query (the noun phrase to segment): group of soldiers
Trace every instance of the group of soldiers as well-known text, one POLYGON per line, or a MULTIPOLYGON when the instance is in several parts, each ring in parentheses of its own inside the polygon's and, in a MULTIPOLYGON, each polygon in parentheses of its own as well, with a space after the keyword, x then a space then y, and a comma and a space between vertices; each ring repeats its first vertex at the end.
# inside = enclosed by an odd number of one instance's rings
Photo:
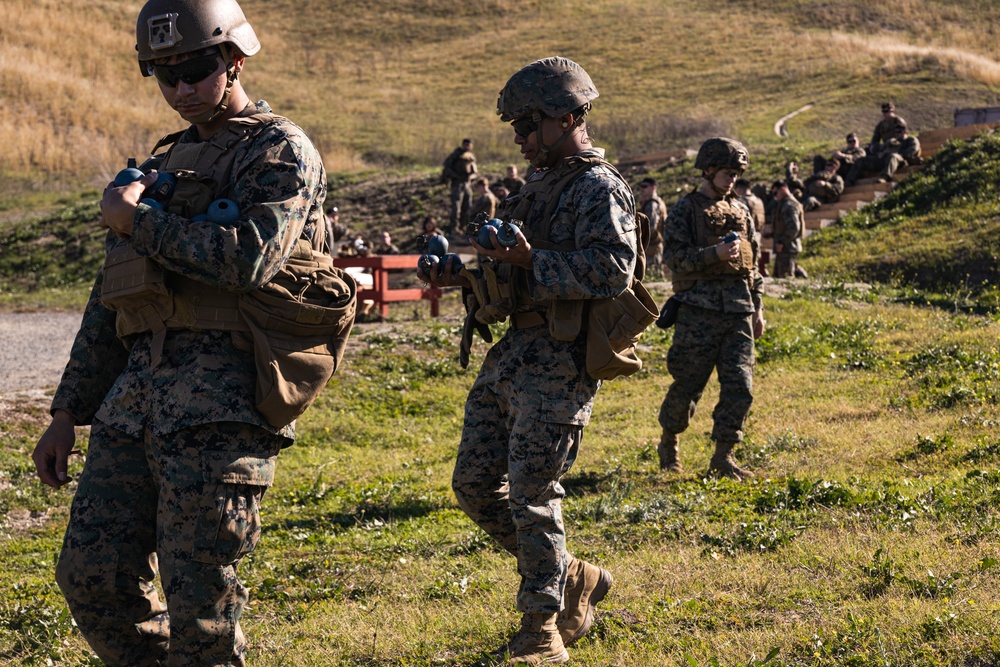
MULTIPOLYGON (((108 249, 51 408, 52 420, 31 454, 41 482, 58 489, 66 485, 78 425, 92 427, 55 575, 81 634, 106 665, 245 665, 246 643, 239 620, 250 595, 236 568, 256 548, 261 532, 260 503, 273 480, 278 453, 295 442, 295 422, 275 424, 260 411, 260 361, 244 338, 244 311, 228 307, 238 295, 254 293, 270 282, 303 245, 329 254, 333 248, 324 211, 327 182, 321 158, 302 128, 248 97, 238 76, 261 45, 236 0, 146 0, 136 23, 136 51, 141 74, 155 80, 164 99, 190 126, 169 137, 138 181, 108 184, 100 202, 108 249), (176 190, 166 206, 153 206, 144 193, 160 181, 160 171, 176 178, 176 190), (233 217, 215 220, 205 212, 222 197, 233 204, 233 217), (184 313, 214 313, 215 317, 184 319, 184 313), (159 575, 165 601, 151 581, 159 575)), ((514 231, 489 227, 489 244, 470 240, 482 260, 478 268, 454 266, 450 258, 417 277, 439 287, 459 285, 467 312, 460 345, 465 364, 474 332, 492 341, 491 324, 507 322, 504 337, 490 347, 468 395, 451 485, 460 508, 513 557, 521 581, 514 599, 522 622, 496 653, 510 664, 557 664, 569 660, 567 648, 590 631, 596 608, 614 585, 608 570, 575 557, 567 545, 561 480, 577 459, 602 379, 629 372, 614 365, 623 348, 612 348, 611 367, 595 351, 620 323, 592 318, 596 312, 632 312, 647 265, 669 269, 674 291, 658 324, 676 327, 667 360, 672 382, 660 408, 659 466, 666 471, 683 470, 680 443, 712 372, 717 371, 721 390, 714 416, 709 474, 741 481, 753 474, 733 458, 751 405, 754 344, 764 331, 759 229, 749 207, 733 191, 750 162, 745 146, 724 136, 706 140, 694 161, 701 185, 667 209, 651 177, 640 183, 638 202, 655 231, 651 238, 631 187, 590 139, 586 119, 599 94, 588 72, 573 60, 550 56, 517 70, 501 88, 496 110, 532 171, 525 179, 509 168, 506 197, 489 205, 497 218, 522 221, 514 231)), ((473 142, 467 138, 444 165, 453 204, 448 231, 459 231, 471 183, 485 196, 489 183, 477 182, 473 142)), ((794 243, 783 240, 777 254, 795 256, 794 243)), ((777 201, 790 201, 781 187, 777 201)))

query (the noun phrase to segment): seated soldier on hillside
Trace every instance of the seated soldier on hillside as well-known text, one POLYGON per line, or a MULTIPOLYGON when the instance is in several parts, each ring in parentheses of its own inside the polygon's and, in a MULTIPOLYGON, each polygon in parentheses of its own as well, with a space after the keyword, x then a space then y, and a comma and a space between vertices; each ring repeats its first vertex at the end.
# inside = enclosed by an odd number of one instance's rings
POLYGON ((834 159, 826 161, 823 168, 812 175, 804 181, 805 195, 802 202, 804 208, 808 211, 816 209, 823 204, 834 203, 838 200, 845 187, 844 180, 837 173, 840 166, 839 160, 834 159))
POLYGON ((892 182, 894 176, 900 167, 907 165, 917 165, 923 162, 920 152, 920 145, 917 138, 909 135, 906 122, 900 118, 896 118, 894 122, 893 133, 880 147, 877 153, 868 155, 855 163, 848 175, 847 184, 852 185, 867 174, 879 172, 878 183, 892 182))
POLYGON ((883 102, 881 106, 883 117, 874 129, 872 137, 868 147, 868 153, 877 153, 882 145, 892 139, 897 121, 906 121, 895 114, 894 106, 892 102, 883 102))
POLYGON ((800 177, 799 168, 796 162, 791 161, 786 164, 786 175, 784 181, 787 185, 791 194, 795 196, 796 199, 801 200, 805 192, 805 187, 803 182, 800 177))
POLYGON ((842 149, 835 151, 831 154, 830 159, 836 159, 840 161, 840 166, 838 170, 838 175, 845 179, 854 163, 858 160, 866 156, 866 150, 860 145, 858 135, 852 132, 846 136, 846 147, 842 149))

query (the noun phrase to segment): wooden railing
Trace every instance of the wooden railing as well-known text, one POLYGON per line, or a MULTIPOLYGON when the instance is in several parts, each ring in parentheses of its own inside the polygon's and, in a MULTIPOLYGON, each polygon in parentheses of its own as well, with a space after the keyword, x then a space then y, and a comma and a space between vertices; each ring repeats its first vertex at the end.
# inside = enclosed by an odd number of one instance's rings
POLYGON ((439 313, 439 300, 442 293, 440 289, 432 286, 420 288, 389 288, 389 272, 407 270, 415 275, 417 262, 419 255, 376 255, 365 257, 334 257, 334 265, 341 268, 354 267, 363 267, 372 269, 373 285, 371 289, 359 288, 358 295, 359 300, 371 299, 378 306, 380 314, 384 317, 388 315, 388 304, 396 302, 426 300, 430 301, 432 317, 437 317, 439 313))

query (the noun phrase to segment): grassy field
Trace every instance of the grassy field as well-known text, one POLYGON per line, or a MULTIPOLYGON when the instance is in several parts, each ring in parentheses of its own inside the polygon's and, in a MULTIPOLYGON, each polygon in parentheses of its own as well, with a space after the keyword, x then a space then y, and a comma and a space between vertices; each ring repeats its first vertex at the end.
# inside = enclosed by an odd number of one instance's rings
MULTIPOLYGON (((657 408, 669 381, 664 362, 670 335, 654 328, 643 340, 644 371, 602 387, 580 459, 566 479, 565 512, 572 550, 611 569, 617 581, 591 634, 571 651, 575 665, 756 665, 776 649, 771 666, 992 666, 1000 661, 998 515, 1000 388, 999 324, 994 319, 896 303, 878 290, 774 288, 766 302, 770 327, 759 347, 754 407, 739 457, 759 473, 750 484, 702 479, 709 455, 710 410, 717 395, 711 386, 681 448, 687 473, 663 474, 656 471, 657 408)), ((440 321, 401 308, 396 322, 358 326, 346 367, 300 423, 300 441, 281 456, 277 482, 265 501, 263 544, 240 568, 254 595, 244 623, 252 642, 251 665, 486 665, 486 656, 517 624, 511 601, 517 584, 513 563, 461 514, 449 489, 452 456, 461 429, 462 403, 475 372, 460 370, 457 358, 457 302, 448 298, 440 321)), ((0 663, 93 665, 50 577, 72 491, 51 491, 36 483, 28 455, 43 426, 42 409, 23 404, 0 434, 0 565, 0 663)))
MULTIPOLYGON (((264 45, 242 77, 252 97, 263 97, 310 132, 332 173, 436 166, 463 135, 474 136, 481 161, 503 163, 517 159, 509 131, 494 116, 497 92, 513 71, 533 59, 558 53, 578 60, 589 70, 602 94, 592 118, 594 133, 615 159, 656 150, 693 146, 721 128, 752 145, 782 143, 771 131, 777 118, 812 101, 818 106, 792 120, 788 128, 795 138, 838 144, 847 130, 870 131, 881 99, 892 98, 915 130, 950 125, 953 108, 998 103, 1000 7, 987 0, 887 0, 873 5, 865 0, 827 2, 722 0, 711 5, 691 0, 561 0, 554 2, 495 0, 377 0, 366 3, 306 0, 246 0, 243 4, 264 45)), ((143 155, 160 136, 184 124, 161 101, 155 84, 138 76, 133 45, 137 1, 107 0, 97 3, 0 0, 0 95, 5 103, 0 109, 0 212, 15 207, 22 193, 72 190, 105 184, 129 156, 143 155)))
MULTIPOLYGON (((643 667, 987 667, 1000 665, 1000 291, 1000 136, 951 145, 890 196, 807 239, 803 261, 813 280, 770 283, 765 301, 768 329, 758 347, 754 407, 737 457, 759 473, 749 484, 704 479, 716 386, 711 383, 680 449, 686 473, 668 474, 656 470, 657 411, 670 380, 665 363, 671 333, 651 328, 642 340, 643 371, 601 388, 579 461, 564 481, 570 549, 611 569, 617 581, 591 633, 571 650, 572 665, 643 667)), ((585 64, 601 92, 590 125, 613 158, 696 145, 719 131, 748 142, 753 180, 769 182, 790 158, 802 162, 839 144, 846 130, 867 134, 888 96, 917 131, 950 125, 954 107, 1000 104, 1000 6, 988 0, 887 0, 880 2, 577 0, 375 0, 371 2, 250 0, 242 3, 265 45, 244 76, 248 90, 304 126, 320 147, 331 175, 331 196, 357 231, 385 228, 405 240, 422 214, 443 215, 446 196, 436 179, 441 159, 463 135, 474 136, 483 171, 497 173, 517 156, 508 131, 492 114, 497 92, 511 72, 534 58, 560 53, 585 64), (787 139, 773 134, 776 119, 812 101, 817 106, 790 119, 787 139)), ((488 666, 487 654, 516 627, 514 564, 462 515, 448 486, 464 401, 486 347, 480 342, 468 371, 458 365, 459 304, 449 292, 440 319, 428 318, 425 303, 394 306, 389 321, 357 326, 343 370, 300 423, 298 444, 281 454, 276 483, 264 502, 264 540, 240 571, 254 595, 243 622, 251 643, 250 664, 352 667, 488 666)), ((140 1, 0 2, 0 310, 80 309, 103 255, 96 203, 99 190, 129 155, 139 155, 180 122, 135 68, 132 29, 140 1)), ((52 576, 72 492, 40 486, 28 455, 47 422, 47 401, 21 396, 0 399, 0 665, 97 665, 72 623, 52 576)), ((689 163, 627 169, 632 182, 650 172, 669 204, 696 182, 689 163)), ((669 287, 655 283, 660 303, 669 287)))

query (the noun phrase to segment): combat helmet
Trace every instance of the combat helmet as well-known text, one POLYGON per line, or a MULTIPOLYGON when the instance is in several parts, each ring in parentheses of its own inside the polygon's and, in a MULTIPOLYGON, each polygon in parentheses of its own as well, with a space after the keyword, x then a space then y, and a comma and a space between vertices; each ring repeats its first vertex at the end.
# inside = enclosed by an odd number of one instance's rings
POLYGON ((140 71, 145 78, 154 74, 153 61, 218 46, 227 66, 227 86, 222 99, 215 109, 195 117, 183 116, 191 122, 204 123, 212 121, 228 108, 233 86, 238 76, 233 60, 234 50, 245 56, 252 56, 260 50, 260 42, 236 0, 148 0, 140 11, 136 27, 136 47, 140 71))
POLYGON ((539 114, 554 118, 584 107, 584 112, 589 110, 591 101, 599 96, 591 78, 578 63, 563 57, 556 56, 534 61, 511 76, 499 94, 497 112, 503 122, 509 122, 524 116, 539 114))
POLYGON ((732 169, 743 171, 749 166, 748 150, 739 142, 725 137, 717 137, 706 140, 701 146, 696 156, 694 168, 704 171, 714 168, 721 169, 732 169))

